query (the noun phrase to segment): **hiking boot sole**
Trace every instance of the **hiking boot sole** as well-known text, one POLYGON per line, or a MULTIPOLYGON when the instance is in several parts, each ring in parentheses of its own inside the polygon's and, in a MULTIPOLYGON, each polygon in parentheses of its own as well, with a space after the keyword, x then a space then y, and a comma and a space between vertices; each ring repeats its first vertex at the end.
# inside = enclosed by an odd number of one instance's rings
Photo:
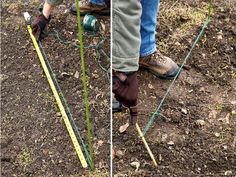
MULTIPOLYGON (((106 16, 110 15, 110 11, 108 8, 107 10, 97 11, 92 11, 80 12, 81 17, 82 16, 85 16, 87 14, 95 14, 99 15, 106 16)), ((77 11, 75 11, 71 9, 70 8, 70 13, 74 15, 77 15, 77 11)))
MULTIPOLYGON (((158 77, 165 80, 173 80, 176 76, 178 73, 179 67, 178 68, 174 73, 170 75, 166 75, 160 74, 152 69, 149 68, 139 63, 140 70, 141 69, 145 70, 151 73, 157 77, 158 77)), ((180 76, 178 74, 177 78, 180 76)))

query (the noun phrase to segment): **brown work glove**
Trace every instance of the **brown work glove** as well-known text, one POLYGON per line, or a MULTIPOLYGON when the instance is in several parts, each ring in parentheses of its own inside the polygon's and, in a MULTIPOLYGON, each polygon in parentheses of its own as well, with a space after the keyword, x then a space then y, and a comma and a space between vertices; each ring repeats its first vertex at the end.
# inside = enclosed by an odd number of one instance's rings
POLYGON ((44 31, 46 27, 46 26, 50 21, 50 16, 48 20, 43 14, 40 14, 39 16, 38 14, 32 23, 32 32, 36 39, 40 41, 44 36, 44 31))
POLYGON ((130 110, 130 124, 133 125, 136 123, 137 119, 137 105, 138 89, 138 85, 137 72, 126 73, 120 72, 113 72, 113 83, 112 90, 115 95, 115 98, 124 105, 124 106, 129 108, 130 110))

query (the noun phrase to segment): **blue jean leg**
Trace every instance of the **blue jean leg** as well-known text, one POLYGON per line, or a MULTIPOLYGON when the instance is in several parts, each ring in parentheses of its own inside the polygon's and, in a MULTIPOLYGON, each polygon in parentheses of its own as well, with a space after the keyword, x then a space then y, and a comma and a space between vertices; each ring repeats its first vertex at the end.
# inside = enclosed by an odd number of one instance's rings
POLYGON ((157 18, 158 10, 159 0, 141 0, 142 7, 141 26, 140 32, 141 34, 141 39, 140 56, 147 56, 155 52, 156 50, 155 30, 156 28, 157 22, 157 18))
POLYGON ((103 0, 89 0, 90 3, 98 5, 105 5, 105 1, 103 0))

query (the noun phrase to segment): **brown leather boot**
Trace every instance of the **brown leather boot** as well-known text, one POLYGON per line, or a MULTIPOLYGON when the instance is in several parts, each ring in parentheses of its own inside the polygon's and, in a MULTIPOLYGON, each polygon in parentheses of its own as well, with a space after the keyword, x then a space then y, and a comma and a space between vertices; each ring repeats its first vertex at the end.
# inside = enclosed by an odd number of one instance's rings
MULTIPOLYGON (((87 1, 89 0, 81 0, 80 2, 79 0, 80 14, 82 16, 86 14, 90 14, 92 13, 100 15, 109 15, 110 13, 110 8, 106 5, 99 5, 93 4, 89 2, 87 1)), ((76 5, 75 3, 71 6, 70 11, 73 15, 77 15, 76 5)))
POLYGON ((179 68, 177 64, 171 59, 170 58, 163 55, 158 51, 146 57, 140 57, 139 62, 139 67, 147 70, 153 74, 161 78, 166 79, 173 79, 176 75, 178 72, 179 68))

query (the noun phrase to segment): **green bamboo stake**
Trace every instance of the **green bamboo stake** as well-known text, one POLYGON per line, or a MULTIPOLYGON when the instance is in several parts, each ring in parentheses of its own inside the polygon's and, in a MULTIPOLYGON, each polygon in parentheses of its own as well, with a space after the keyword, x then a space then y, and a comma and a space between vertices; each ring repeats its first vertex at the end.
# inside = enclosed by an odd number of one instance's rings
POLYGON ((213 0, 209 0, 208 13, 208 17, 210 18, 212 16, 214 8, 213 10, 213 0))
POLYGON ((82 80, 83 79, 84 98, 84 102, 86 111, 86 117, 88 133, 88 139, 90 154, 91 169, 94 170, 93 154, 93 150, 91 136, 91 129, 89 115, 89 108, 87 92, 87 85, 85 69, 84 52, 83 46, 82 33, 81 21, 80 14, 80 9, 78 0, 76 0, 76 2, 77 17, 78 25, 79 39, 80 45, 80 49, 81 63, 81 67, 83 76, 82 80))

